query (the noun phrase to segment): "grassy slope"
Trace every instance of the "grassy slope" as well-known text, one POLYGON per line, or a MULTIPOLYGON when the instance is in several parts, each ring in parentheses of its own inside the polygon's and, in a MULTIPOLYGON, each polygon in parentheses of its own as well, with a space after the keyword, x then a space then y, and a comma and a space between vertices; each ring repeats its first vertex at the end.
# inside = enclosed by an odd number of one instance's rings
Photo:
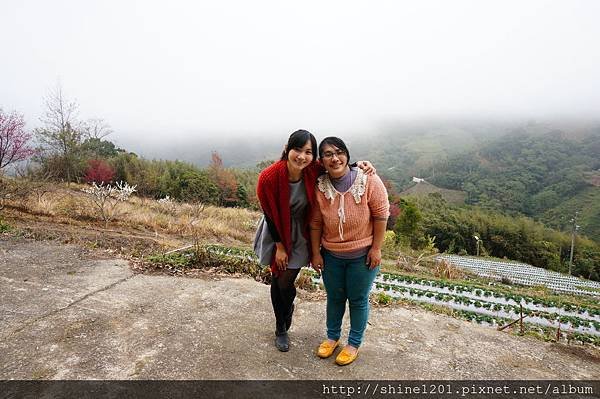
POLYGON ((445 200, 450 203, 459 204, 464 204, 466 197, 466 193, 463 191, 444 189, 427 182, 422 182, 416 184, 400 193, 400 196, 422 196, 427 195, 431 193, 440 193, 445 200))

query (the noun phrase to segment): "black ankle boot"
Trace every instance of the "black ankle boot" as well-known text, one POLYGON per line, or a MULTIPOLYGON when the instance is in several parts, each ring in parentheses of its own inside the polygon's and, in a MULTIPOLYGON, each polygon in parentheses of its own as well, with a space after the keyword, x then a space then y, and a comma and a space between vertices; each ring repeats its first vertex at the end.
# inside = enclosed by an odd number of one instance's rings
POLYGON ((290 311, 287 317, 285 322, 286 326, 286 331, 290 329, 292 322, 292 318, 295 307, 292 303, 290 311))
POLYGON ((289 350, 289 338, 286 330, 285 329, 277 328, 277 329, 275 333, 276 337, 275 338, 275 345, 279 351, 284 352, 290 351, 289 350))

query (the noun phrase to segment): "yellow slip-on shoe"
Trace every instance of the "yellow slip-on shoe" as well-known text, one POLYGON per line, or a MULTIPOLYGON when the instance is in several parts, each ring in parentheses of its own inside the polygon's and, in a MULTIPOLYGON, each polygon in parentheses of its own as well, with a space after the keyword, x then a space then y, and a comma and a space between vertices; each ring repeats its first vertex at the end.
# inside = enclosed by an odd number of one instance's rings
POLYGON ((339 340, 332 344, 329 340, 325 340, 319 345, 317 353, 320 358, 327 358, 331 356, 332 355, 339 344, 339 340))
POLYGON ((357 358, 358 354, 358 350, 353 354, 349 352, 348 352, 345 347, 337 356, 335 361, 338 365, 342 366, 347 365, 351 363, 357 358))

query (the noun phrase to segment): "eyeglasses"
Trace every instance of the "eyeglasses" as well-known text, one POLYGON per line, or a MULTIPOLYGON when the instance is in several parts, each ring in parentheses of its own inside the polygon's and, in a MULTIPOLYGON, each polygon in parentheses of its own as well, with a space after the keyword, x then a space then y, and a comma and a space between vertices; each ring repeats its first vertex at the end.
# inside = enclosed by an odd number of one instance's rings
POLYGON ((341 150, 338 150, 334 152, 329 151, 325 152, 324 152, 322 157, 326 159, 330 159, 334 157, 332 156, 336 156, 338 159, 342 157, 346 157, 346 153, 345 152, 341 150))

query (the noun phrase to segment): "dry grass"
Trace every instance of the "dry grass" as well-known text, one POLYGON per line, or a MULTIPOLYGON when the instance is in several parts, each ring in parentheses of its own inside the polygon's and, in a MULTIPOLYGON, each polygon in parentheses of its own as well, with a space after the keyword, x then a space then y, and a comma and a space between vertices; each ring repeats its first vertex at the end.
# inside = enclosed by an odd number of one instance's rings
POLYGON ((435 277, 452 280, 459 279, 463 279, 465 276, 463 272, 457 267, 453 265, 445 260, 440 261, 436 262, 433 272, 435 277))
POLYGON ((411 273, 420 272, 420 273, 431 274, 431 265, 433 262, 433 257, 438 253, 431 253, 427 251, 422 252, 415 250, 405 248, 402 252, 399 252, 395 261, 394 269, 411 273))
POLYGON ((203 206, 196 204, 175 204, 166 206, 155 201, 146 199, 143 203, 139 199, 135 198, 122 206, 122 213, 116 218, 119 222, 134 226, 147 228, 157 233, 168 233, 203 240, 230 238, 243 243, 249 244, 253 237, 260 214, 245 209, 235 208, 223 208, 212 206, 203 206))
MULTIPOLYGON (((248 245, 252 242, 257 222, 261 216, 258 212, 237 208, 223 208, 198 204, 176 203, 162 204, 155 200, 132 196, 128 201, 119 204, 113 219, 107 227, 148 231, 157 235, 176 235, 191 241, 231 241, 248 245)), ((89 223, 97 226, 103 223, 102 218, 94 208, 88 195, 80 190, 86 185, 72 184, 68 185, 53 184, 37 191, 24 190, 22 196, 8 200, 8 205, 28 214, 48 216, 59 223, 64 223, 70 220, 89 223)))

